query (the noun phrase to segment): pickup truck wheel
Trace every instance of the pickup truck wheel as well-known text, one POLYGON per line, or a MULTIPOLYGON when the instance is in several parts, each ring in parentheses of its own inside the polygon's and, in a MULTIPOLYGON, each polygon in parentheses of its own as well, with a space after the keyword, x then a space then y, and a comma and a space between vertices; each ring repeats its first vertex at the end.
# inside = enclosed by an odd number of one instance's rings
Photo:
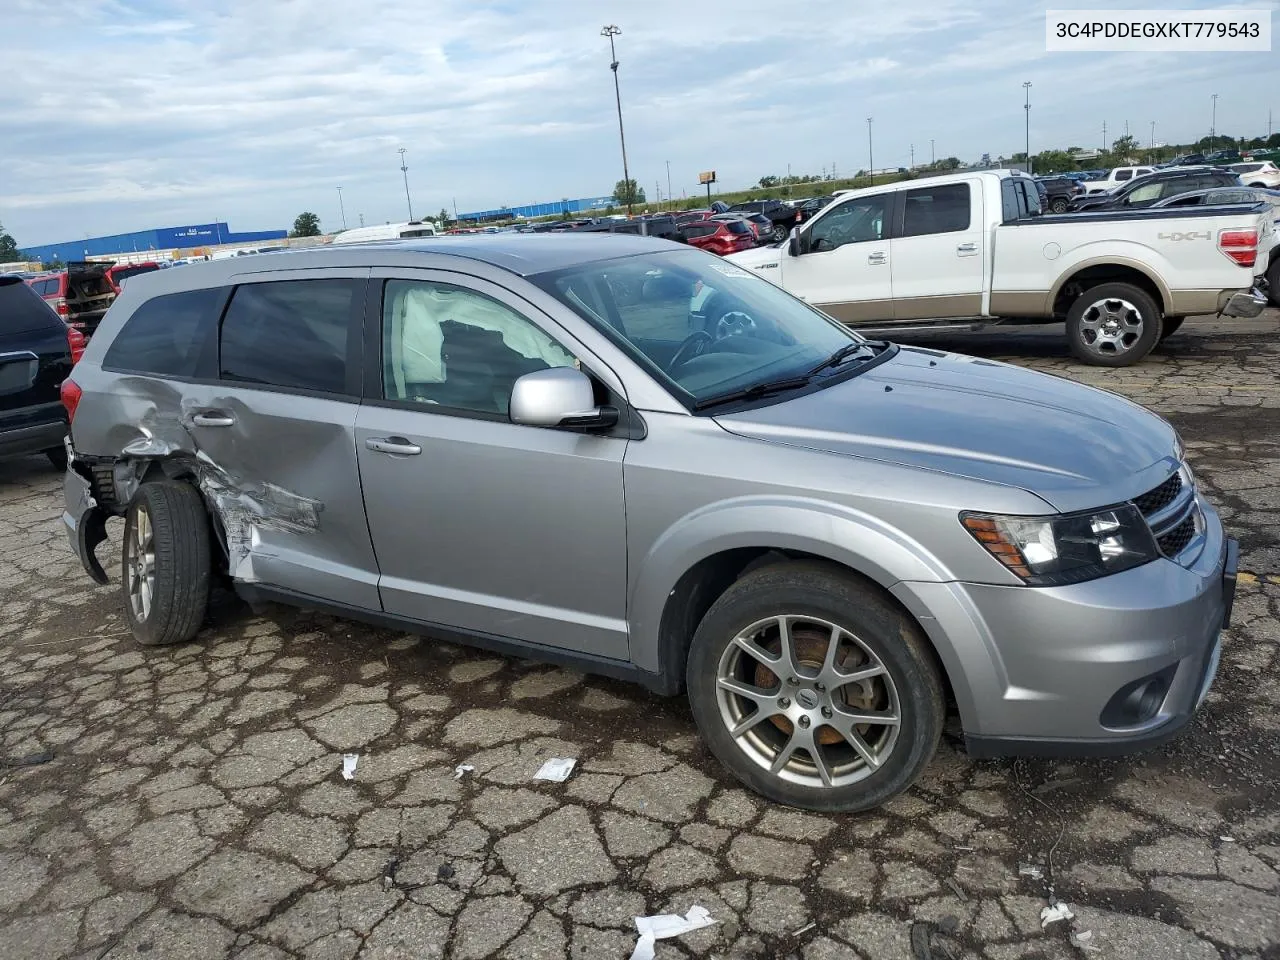
POLYGON ((1053 213, 1058 214, 1065 213, 1069 208, 1069 201, 1065 198, 1059 197, 1052 200, 1050 204, 1050 209, 1053 213))
POLYGON ((1073 355, 1089 364, 1115 367, 1126 366, 1137 362, 1149 354, 1160 338, 1162 327, 1160 310, 1150 295, 1140 288, 1126 283, 1103 283, 1086 290, 1077 298, 1068 311, 1066 321, 1067 336, 1073 355))
POLYGON ((189 641, 198 631, 207 609, 211 578, 211 556, 208 520, 200 493, 189 484, 168 480, 141 484, 126 514, 122 560, 122 586, 128 624, 139 643, 150 647, 189 641))
POLYGON ((1280 307, 1280 257, 1277 257, 1270 265, 1265 275, 1268 287, 1267 294, 1268 300, 1273 306, 1280 307))
POLYGON ((1164 317, 1162 321, 1160 340, 1162 342, 1166 339, 1171 336, 1181 327, 1185 320, 1185 317, 1164 317))
POLYGON ((878 806, 910 786, 933 757, 945 719, 943 688, 933 652, 916 624, 873 587, 826 563, 786 562, 756 569, 733 584, 712 606, 695 632, 686 669, 688 694, 697 726, 712 752, 743 783, 772 800, 817 811, 861 811, 878 806))

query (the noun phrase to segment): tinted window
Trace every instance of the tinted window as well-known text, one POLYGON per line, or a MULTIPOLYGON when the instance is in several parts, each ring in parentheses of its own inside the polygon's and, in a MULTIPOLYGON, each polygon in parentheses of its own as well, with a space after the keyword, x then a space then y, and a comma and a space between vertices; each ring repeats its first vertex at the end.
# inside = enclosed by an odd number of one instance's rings
POLYGON ((699 237, 708 236, 716 233, 719 229, 717 225, 703 222, 697 224, 687 225, 682 227, 680 232, 689 237, 699 237))
POLYGON ((1128 181, 1132 176, 1132 171, 1126 170, 1117 171, 1114 179, 1118 182, 1128 181))
POLYGON ((237 287, 223 320, 220 339, 220 369, 222 379, 335 393, 346 393, 348 337, 365 282, 352 279, 314 280, 265 282, 237 287))
POLYGON ((736 234, 750 234, 753 232, 751 228, 745 221, 739 220, 734 220, 723 223, 729 232, 736 234))
POLYGON ((889 199, 885 194, 848 200, 827 210, 822 217, 816 220, 805 239, 805 249, 810 252, 822 252, 836 249, 846 244, 882 240, 886 234, 886 215, 889 199))
POLYGON ((423 281, 388 281, 383 301, 383 388, 386 399, 411 401, 482 413, 507 415, 514 380, 527 373, 548 368, 574 366, 575 358, 530 321, 499 302, 476 292, 448 284, 423 281))
POLYGON ((1018 202, 1018 195, 1012 179, 1004 179, 1001 184, 1002 214, 1003 221, 1007 223, 1017 220, 1021 215, 1018 202))
POLYGON ((903 195, 903 223, 902 236, 907 237, 960 231, 968 229, 970 222, 970 188, 968 184, 961 183, 907 191, 903 195))
POLYGON ((152 374, 164 377, 193 378, 198 375, 199 358, 216 324, 217 314, 224 292, 220 287, 158 296, 141 304, 126 321, 105 355, 102 365, 112 369, 152 374))
POLYGON ((1039 191, 1033 189, 1026 179, 1020 177, 1015 180, 1015 190, 1019 197, 1019 205, 1024 217, 1040 214, 1043 210, 1039 191))
MULTIPOLYGON (((1153 203, 1161 197, 1169 182, 1159 182, 1142 184, 1132 189, 1124 201, 1127 206, 1145 206, 1153 203)), ((1175 190, 1170 193, 1183 192, 1175 190)))
POLYGON ((117 285, 121 285, 128 278, 139 274, 151 272, 160 269, 159 265, 152 264, 148 265, 139 265, 117 268, 112 271, 112 277, 117 285))
POLYGON ((20 280, 0 280, 0 336, 60 325, 64 323, 36 293, 20 280))

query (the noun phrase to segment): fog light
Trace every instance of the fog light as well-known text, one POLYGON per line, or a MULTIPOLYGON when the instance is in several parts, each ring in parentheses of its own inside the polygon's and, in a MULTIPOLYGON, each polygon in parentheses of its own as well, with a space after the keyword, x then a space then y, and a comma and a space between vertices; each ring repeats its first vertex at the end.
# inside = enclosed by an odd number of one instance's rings
POLYGON ((1168 692, 1178 665, 1173 664, 1163 670, 1131 682, 1119 689, 1109 701, 1100 716, 1100 723, 1107 728, 1124 728, 1142 724, 1153 718, 1159 711, 1168 692))

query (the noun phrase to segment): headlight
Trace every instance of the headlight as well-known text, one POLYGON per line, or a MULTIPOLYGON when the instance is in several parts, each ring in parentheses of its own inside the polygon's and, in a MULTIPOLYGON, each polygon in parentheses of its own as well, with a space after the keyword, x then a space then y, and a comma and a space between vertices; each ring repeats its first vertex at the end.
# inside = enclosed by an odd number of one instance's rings
POLYGON ((1135 567, 1155 559, 1160 555, 1149 527, 1136 507, 1127 504, 1102 510, 1076 514, 1045 517, 1019 517, 961 513, 961 523, 993 557, 1027 584, 1035 586, 1056 586, 1081 582, 1135 567))

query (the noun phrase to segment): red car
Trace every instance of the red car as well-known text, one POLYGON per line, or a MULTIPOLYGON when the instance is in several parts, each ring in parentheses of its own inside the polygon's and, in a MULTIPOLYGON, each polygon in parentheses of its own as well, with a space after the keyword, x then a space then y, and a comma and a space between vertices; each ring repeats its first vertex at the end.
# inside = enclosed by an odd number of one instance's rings
POLYGON ((138 274, 150 272, 161 269, 161 264, 149 261, 137 263, 117 263, 111 266, 106 273, 107 279, 116 294, 120 293, 123 282, 130 277, 138 274))
POLYGON ((748 222, 738 219, 728 221, 712 220, 694 221, 678 226, 676 237, 686 243, 722 256, 731 253, 752 249, 757 243, 755 234, 748 222))
POLYGON ((732 212, 725 214, 717 214, 709 219, 716 221, 731 222, 736 219, 746 222, 752 231, 758 244, 762 245, 771 242, 772 238, 773 224, 767 217, 758 213, 743 212, 737 213, 732 212))

